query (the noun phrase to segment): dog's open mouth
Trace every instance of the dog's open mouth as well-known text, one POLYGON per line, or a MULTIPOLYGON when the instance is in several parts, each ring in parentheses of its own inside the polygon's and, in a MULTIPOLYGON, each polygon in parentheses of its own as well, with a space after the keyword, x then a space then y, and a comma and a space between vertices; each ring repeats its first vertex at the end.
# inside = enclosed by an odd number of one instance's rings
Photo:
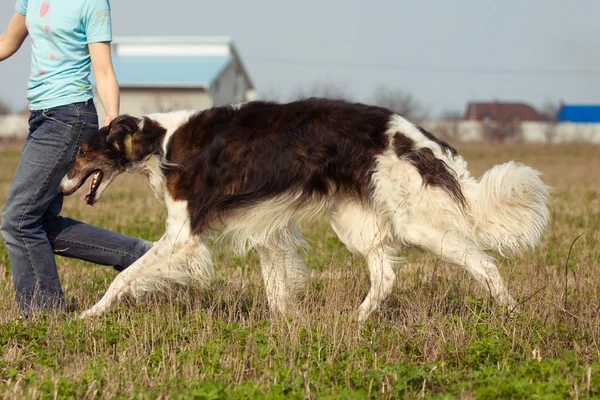
POLYGON ((101 183, 103 176, 102 171, 98 170, 91 174, 91 179, 87 191, 83 193, 80 198, 81 200, 85 199, 88 205, 94 205, 96 192, 101 183))

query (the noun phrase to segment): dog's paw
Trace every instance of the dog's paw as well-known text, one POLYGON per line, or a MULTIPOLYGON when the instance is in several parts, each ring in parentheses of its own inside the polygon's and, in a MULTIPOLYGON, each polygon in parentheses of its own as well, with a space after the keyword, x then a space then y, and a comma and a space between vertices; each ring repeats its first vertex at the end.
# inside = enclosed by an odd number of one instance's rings
POLYGON ((373 312, 373 311, 361 306, 358 310, 354 315, 358 323, 361 324, 365 323, 369 318, 373 312))
POLYGON ((98 316, 104 313, 100 308, 96 307, 93 307, 83 312, 79 315, 79 319, 86 319, 91 317, 98 316))
POLYGON ((79 314, 78 318, 81 319, 86 319, 92 316, 91 310, 87 310, 79 314))

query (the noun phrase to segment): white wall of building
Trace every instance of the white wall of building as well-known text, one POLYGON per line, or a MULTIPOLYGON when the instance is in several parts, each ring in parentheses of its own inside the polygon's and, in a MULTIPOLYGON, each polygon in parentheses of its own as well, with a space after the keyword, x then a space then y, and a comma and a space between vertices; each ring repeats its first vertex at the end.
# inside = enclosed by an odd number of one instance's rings
POLYGON ((28 126, 28 117, 19 115, 9 115, 7 116, 0 116, 0 138, 26 138, 28 134, 29 127, 28 126))
MULTIPOLYGON (((539 122, 524 122, 520 124, 519 132, 512 140, 534 143, 551 143, 574 142, 600 143, 600 124, 551 123, 539 122)), ((427 121, 420 124, 426 129, 435 135, 448 137, 460 141, 473 141, 475 142, 484 141, 485 136, 486 123, 475 121, 427 121)))

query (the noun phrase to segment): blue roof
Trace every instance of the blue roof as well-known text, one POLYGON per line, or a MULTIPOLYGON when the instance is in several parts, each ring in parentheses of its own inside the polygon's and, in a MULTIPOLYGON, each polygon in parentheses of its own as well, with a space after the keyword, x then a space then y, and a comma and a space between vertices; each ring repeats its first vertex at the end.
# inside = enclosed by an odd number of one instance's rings
POLYGON ((167 86, 172 87, 189 87, 210 86, 233 59, 232 55, 206 56, 178 56, 174 57, 160 56, 120 56, 113 53, 113 64, 120 86, 155 87, 167 86))
POLYGON ((600 123, 600 105, 563 105, 559 111, 556 119, 560 122, 589 123, 600 123))

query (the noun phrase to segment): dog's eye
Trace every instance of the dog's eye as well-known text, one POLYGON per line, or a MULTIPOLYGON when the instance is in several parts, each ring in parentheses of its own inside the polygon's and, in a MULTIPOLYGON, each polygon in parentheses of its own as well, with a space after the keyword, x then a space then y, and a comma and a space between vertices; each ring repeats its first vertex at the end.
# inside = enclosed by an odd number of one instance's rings
POLYGON ((85 156, 86 152, 82 149, 80 149, 79 152, 79 156, 81 157, 85 156))

